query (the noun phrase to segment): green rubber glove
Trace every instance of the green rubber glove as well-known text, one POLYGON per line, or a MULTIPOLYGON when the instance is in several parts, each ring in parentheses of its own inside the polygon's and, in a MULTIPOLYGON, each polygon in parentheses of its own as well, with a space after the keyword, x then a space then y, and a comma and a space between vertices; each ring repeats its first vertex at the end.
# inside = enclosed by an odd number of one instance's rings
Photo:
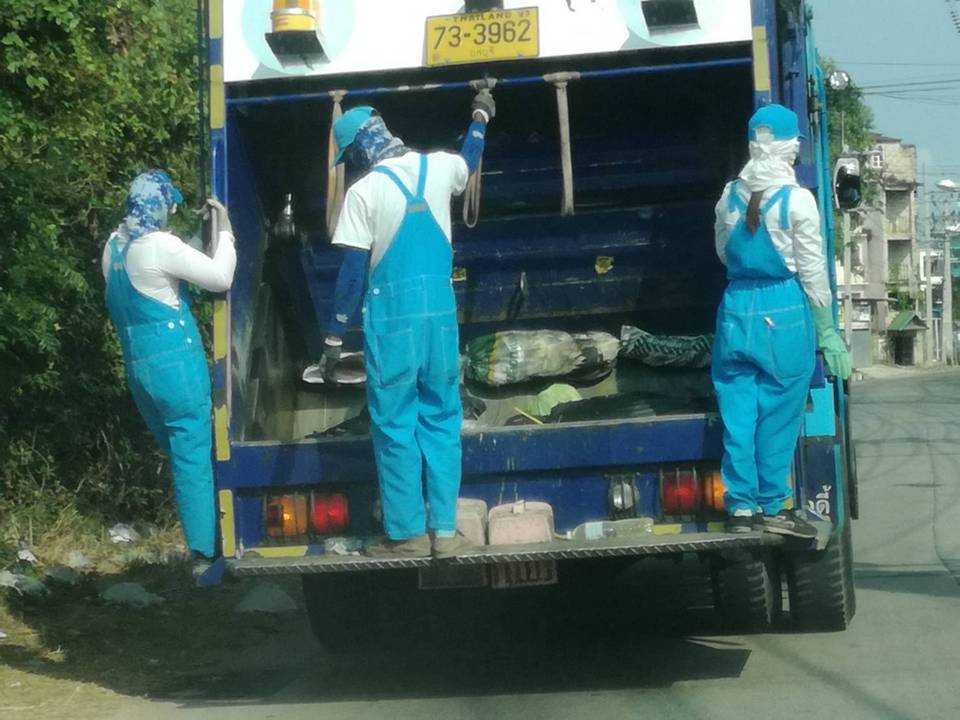
POLYGON ((846 347, 838 333, 834 324, 832 308, 828 307, 812 307, 812 312, 816 335, 818 348, 823 353, 829 374, 843 381, 848 380, 852 373, 852 363, 846 347))

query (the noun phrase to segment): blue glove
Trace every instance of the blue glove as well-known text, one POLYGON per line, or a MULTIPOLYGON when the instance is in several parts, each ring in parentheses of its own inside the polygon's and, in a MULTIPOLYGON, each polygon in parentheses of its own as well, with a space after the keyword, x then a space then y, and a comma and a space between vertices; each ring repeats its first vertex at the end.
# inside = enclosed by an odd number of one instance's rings
POLYGON ((852 363, 846 347, 834 326, 832 307, 813 307, 812 312, 816 333, 818 349, 822 352, 830 375, 844 381, 852 375, 852 363))

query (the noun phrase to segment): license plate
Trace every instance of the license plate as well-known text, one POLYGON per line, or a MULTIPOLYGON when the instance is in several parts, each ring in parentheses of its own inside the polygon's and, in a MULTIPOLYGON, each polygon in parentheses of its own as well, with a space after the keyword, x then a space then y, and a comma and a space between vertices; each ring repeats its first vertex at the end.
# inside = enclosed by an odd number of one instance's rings
POLYGON ((556 584, 558 582, 556 561, 549 560, 547 561, 530 561, 513 563, 495 564, 491 566, 491 586, 496 589, 516 588, 556 584))
POLYGON ((486 566, 466 566, 445 565, 423 568, 419 569, 419 590, 435 590, 465 588, 487 587, 488 582, 486 566))
POLYGON ((528 8, 431 17, 426 20, 425 65, 430 66, 534 58, 539 56, 539 31, 538 8, 528 8))

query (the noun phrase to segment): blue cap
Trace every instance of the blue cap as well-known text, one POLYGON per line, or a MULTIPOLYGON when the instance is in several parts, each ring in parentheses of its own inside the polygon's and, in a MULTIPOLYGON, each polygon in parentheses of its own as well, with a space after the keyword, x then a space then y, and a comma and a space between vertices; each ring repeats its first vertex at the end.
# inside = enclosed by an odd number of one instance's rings
POLYGON ((358 133, 362 127, 375 112, 374 108, 367 106, 360 106, 348 111, 333 124, 333 132, 338 150, 333 165, 340 164, 344 159, 344 154, 348 146, 353 143, 358 133))
POLYGON ((753 141, 757 139, 757 131, 761 128, 766 128, 770 130, 776 140, 784 141, 802 137, 799 126, 799 120, 797 114, 791 110, 779 104, 770 104, 759 109, 750 120, 748 128, 749 140, 753 141))

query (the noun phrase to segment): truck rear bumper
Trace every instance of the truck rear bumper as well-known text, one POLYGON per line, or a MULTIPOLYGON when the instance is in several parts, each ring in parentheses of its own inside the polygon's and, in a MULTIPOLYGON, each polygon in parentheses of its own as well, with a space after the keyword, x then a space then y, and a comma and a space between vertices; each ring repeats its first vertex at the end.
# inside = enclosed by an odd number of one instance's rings
POLYGON ((370 558, 357 555, 308 555, 297 557, 267 558, 254 556, 252 552, 239 559, 227 559, 228 570, 236 575, 299 574, 353 572, 436 567, 441 566, 469 566, 554 560, 576 560, 596 558, 639 557, 687 553, 718 552, 756 547, 781 545, 784 538, 759 532, 740 534, 707 532, 670 535, 652 535, 642 538, 614 538, 591 541, 557 541, 527 545, 486 546, 456 557, 440 559, 426 558, 370 558))

